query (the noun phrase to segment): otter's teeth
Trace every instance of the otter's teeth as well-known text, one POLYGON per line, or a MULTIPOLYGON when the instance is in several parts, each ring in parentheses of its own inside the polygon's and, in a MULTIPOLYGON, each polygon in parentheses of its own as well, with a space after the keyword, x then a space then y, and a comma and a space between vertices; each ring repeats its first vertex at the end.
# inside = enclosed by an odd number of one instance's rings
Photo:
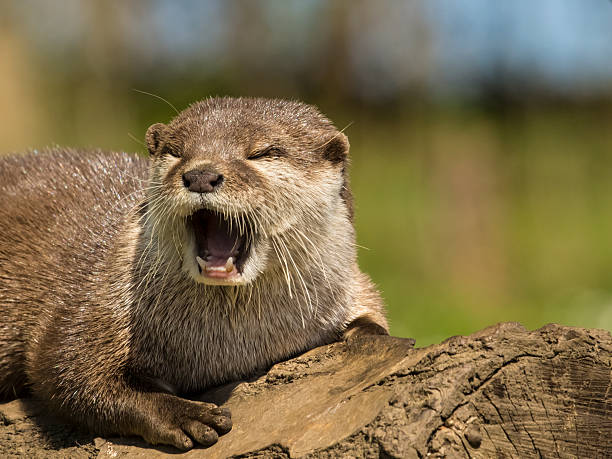
POLYGON ((200 268, 200 272, 205 271, 206 269, 206 263, 200 256, 196 256, 196 260, 200 268))
POLYGON ((233 257, 229 257, 227 260, 225 267, 226 272, 231 272, 234 268, 234 261, 233 257))
POLYGON ((198 264, 200 269, 200 273, 204 271, 206 272, 215 271, 220 271, 224 270, 228 273, 232 272, 235 268, 234 257, 229 257, 226 262, 225 266, 207 266, 206 261, 199 256, 196 256, 196 260, 198 264))

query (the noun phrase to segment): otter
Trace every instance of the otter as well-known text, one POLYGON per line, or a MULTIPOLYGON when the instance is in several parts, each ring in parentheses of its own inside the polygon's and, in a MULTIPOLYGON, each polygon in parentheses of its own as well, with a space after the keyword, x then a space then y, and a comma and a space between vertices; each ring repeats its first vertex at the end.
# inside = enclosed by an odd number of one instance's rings
POLYGON ((152 124, 145 136, 149 156, 56 147, 0 158, 0 397, 6 399, 29 393, 49 404, 50 409, 99 435, 140 436, 151 444, 170 444, 184 451, 198 444, 208 447, 233 426, 228 409, 186 398, 210 387, 249 377, 306 350, 362 333, 386 334, 388 329, 381 297, 367 275, 357 266, 352 200, 348 177, 349 147, 348 138, 314 107, 300 102, 254 98, 209 98, 188 107, 167 124, 152 124))

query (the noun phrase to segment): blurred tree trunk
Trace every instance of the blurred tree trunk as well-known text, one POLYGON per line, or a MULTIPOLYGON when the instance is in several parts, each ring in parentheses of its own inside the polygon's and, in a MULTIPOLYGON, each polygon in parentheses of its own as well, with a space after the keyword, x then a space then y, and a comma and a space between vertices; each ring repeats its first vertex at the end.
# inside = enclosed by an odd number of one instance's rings
POLYGON ((40 90, 40 76, 32 61, 32 54, 27 42, 13 24, 11 20, 13 13, 12 3, 8 3, 2 6, 3 11, 0 15, 0 99, 4 115, 0 124, 0 153, 6 153, 21 149, 23 145, 33 146, 32 142, 36 142, 45 128, 40 90))
POLYGON ((327 10, 324 15, 324 20, 327 25, 327 40, 320 56, 320 61, 314 70, 320 88, 325 88, 325 97, 334 102, 344 101, 350 98, 353 80, 350 73, 351 69, 350 60, 350 39, 349 22, 351 15, 351 10, 361 7, 361 2, 335 1, 327 3, 327 10))

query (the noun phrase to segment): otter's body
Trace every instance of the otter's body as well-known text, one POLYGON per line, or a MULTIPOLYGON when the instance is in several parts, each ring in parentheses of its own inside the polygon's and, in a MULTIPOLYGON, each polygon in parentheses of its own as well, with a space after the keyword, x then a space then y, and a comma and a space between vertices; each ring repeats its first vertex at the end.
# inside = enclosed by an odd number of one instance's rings
POLYGON ((153 125, 146 134, 151 160, 126 154, 56 148, 0 159, 0 329, 0 397, 7 398, 30 389, 65 415, 99 433, 139 434, 152 443, 168 443, 188 449, 194 440, 207 446, 232 427, 226 410, 177 397, 232 380, 247 377, 297 353, 341 338, 349 329, 386 331, 380 298, 356 263, 350 194, 346 177, 348 142, 322 115, 304 104, 258 99, 210 99, 187 108, 170 125, 153 125))

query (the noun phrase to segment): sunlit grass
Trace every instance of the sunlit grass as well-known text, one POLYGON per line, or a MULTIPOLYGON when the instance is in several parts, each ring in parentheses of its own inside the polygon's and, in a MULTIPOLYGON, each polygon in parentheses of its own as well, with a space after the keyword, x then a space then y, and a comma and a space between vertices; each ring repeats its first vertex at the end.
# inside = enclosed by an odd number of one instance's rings
POLYGON ((415 337, 419 345, 426 345, 451 335, 469 333, 498 321, 518 321, 531 328, 554 322, 587 327, 612 328, 612 160, 612 137, 592 124, 597 118, 586 116, 572 117, 550 113, 494 122, 484 115, 474 113, 442 117, 424 131, 412 127, 409 119, 385 130, 353 133, 353 186, 358 205, 356 223, 360 243, 371 250, 360 250, 360 263, 380 287, 388 305, 392 334, 415 337))

